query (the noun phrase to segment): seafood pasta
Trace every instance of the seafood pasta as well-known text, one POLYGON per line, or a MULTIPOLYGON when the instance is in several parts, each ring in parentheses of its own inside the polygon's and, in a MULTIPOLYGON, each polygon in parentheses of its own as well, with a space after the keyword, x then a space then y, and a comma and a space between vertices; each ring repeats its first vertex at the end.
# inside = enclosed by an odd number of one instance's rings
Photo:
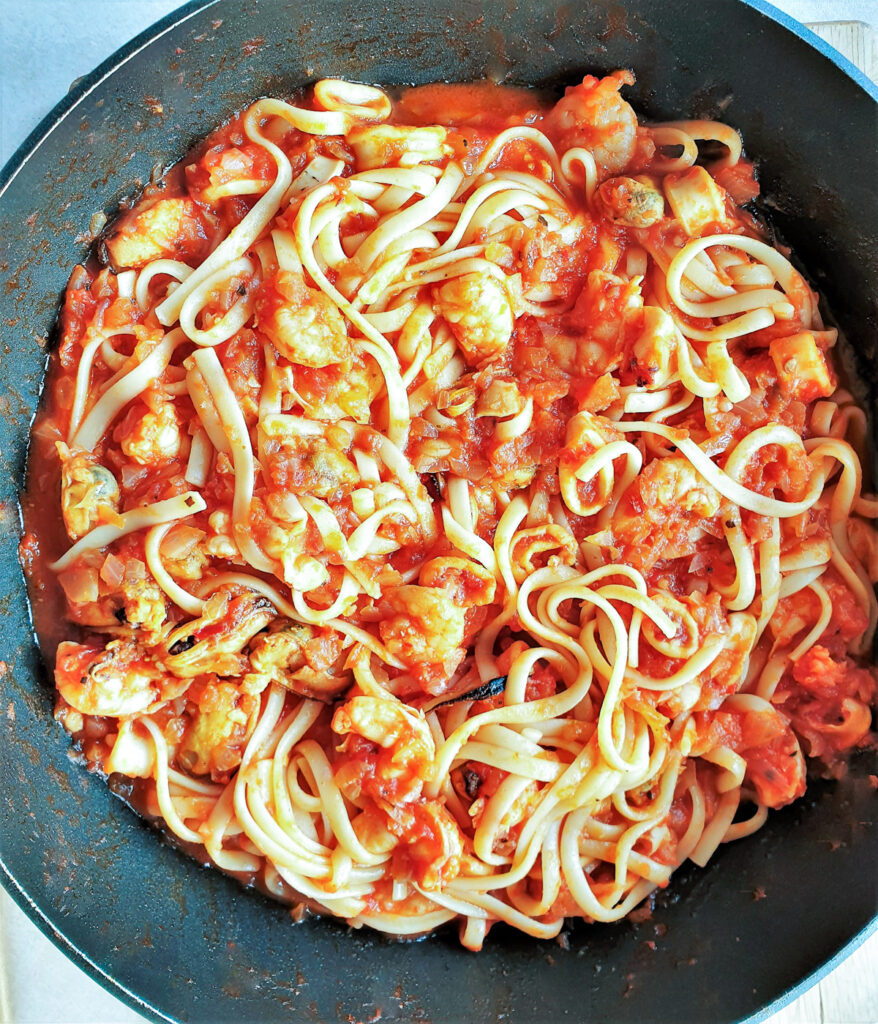
POLYGON ((823 325, 814 292, 746 206, 759 192, 736 130, 710 120, 641 125, 620 92, 634 77, 620 72, 574 86, 553 106, 530 92, 483 85, 416 87, 393 100, 380 89, 325 79, 296 104, 262 98, 211 137, 105 230, 95 259, 70 276, 43 410, 34 428, 24 560, 36 589, 66 617, 56 655, 57 714, 84 759, 190 850, 285 901, 403 937, 457 920, 463 945, 477 950, 495 921, 549 939, 572 917, 605 922, 626 916, 688 858, 703 866, 721 843, 753 833, 770 812, 805 793, 807 757, 824 773, 844 771, 844 753, 869 741, 876 672, 865 664, 876 623, 876 500, 860 493, 865 414, 837 378, 832 355, 838 332, 823 325))

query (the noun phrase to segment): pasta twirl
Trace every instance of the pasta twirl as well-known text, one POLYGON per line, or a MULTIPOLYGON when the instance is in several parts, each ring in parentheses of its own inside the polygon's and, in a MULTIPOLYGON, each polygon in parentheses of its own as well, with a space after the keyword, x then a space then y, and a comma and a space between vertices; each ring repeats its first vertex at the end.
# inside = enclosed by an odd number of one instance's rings
POLYGON ((709 120, 642 125, 619 91, 634 78, 621 71, 601 80, 588 76, 552 106, 525 91, 488 86, 427 86, 399 94, 328 79, 297 103, 263 98, 212 136, 106 231, 98 259, 75 271, 67 290, 45 407, 35 428, 33 481, 60 481, 60 494, 23 545, 49 551, 68 620, 56 657, 57 714, 91 768, 129 778, 139 807, 222 869, 245 875, 279 898, 401 937, 458 921, 462 944, 477 950, 498 920, 539 939, 555 936, 568 918, 620 920, 690 859, 703 865, 721 843, 747 835, 806 789, 806 760, 831 773, 851 749, 869 742, 876 672, 863 661, 876 627, 876 500, 861 491, 862 412, 838 380, 813 290, 742 206, 757 189, 736 130, 709 120))

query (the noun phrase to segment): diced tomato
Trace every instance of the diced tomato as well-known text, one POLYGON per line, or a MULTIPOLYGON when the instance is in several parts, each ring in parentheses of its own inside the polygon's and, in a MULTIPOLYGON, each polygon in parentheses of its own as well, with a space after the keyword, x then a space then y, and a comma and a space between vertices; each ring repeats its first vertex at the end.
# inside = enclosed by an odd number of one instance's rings
POLYGON ((760 187, 755 177, 754 165, 750 161, 742 159, 733 166, 714 169, 711 174, 716 181, 731 197, 736 204, 740 206, 752 201, 760 195, 760 187))

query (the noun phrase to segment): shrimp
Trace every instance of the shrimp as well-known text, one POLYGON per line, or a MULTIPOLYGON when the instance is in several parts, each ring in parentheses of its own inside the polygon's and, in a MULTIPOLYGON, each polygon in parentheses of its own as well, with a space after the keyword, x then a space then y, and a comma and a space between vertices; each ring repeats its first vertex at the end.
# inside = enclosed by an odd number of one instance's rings
POLYGON ((720 494, 696 472, 689 461, 682 457, 667 457, 650 462, 622 498, 612 524, 612 532, 616 546, 624 548, 623 557, 639 568, 652 566, 659 558, 678 558, 695 554, 697 541, 703 534, 706 520, 711 520, 720 513, 722 501, 720 494))
POLYGON ((333 731, 341 735, 355 733, 385 749, 393 747, 400 762, 404 760, 430 761, 434 751, 432 736, 425 722, 396 699, 357 695, 336 711, 332 721, 333 731))
POLYGON ((547 127, 554 136, 561 152, 577 146, 591 151, 603 178, 619 174, 624 171, 633 158, 636 146, 637 118, 631 106, 619 96, 619 90, 622 85, 632 85, 635 79, 630 72, 622 71, 599 80, 593 76, 586 76, 581 85, 569 88, 547 117, 547 127))
POLYGON ((470 559, 454 556, 445 556, 431 559, 422 566, 419 577, 420 585, 441 589, 458 604, 465 608, 493 603, 496 591, 496 581, 492 573, 470 559))
POLYGON ((393 877, 398 878, 411 878, 421 887, 428 890, 439 890, 459 873, 464 850, 462 834, 454 819, 445 807, 438 801, 426 801, 413 806, 413 823, 405 825, 404 844, 397 847, 393 861, 393 877))
POLYGON ((699 712, 695 717, 697 737, 691 753, 699 757, 712 749, 728 748, 736 752, 746 763, 745 783, 755 790, 758 802, 770 808, 779 808, 804 795, 806 782, 804 757, 788 716, 769 706, 764 710, 728 710, 724 707, 716 711, 699 712))
POLYGON ((768 625, 778 648, 790 645, 797 636, 815 625, 820 615, 820 602, 811 589, 807 588, 781 599, 768 625))
POLYGON ((322 371, 301 371, 295 367, 296 401, 300 401, 311 419, 329 422, 350 418, 361 424, 369 424, 371 417, 371 405, 384 386, 384 379, 378 365, 371 356, 361 353, 346 361, 343 374, 335 366, 322 371))
POLYGON ((462 647, 464 636, 465 612, 443 591, 421 586, 406 585, 393 590, 387 597, 393 613, 381 622, 379 628, 382 639, 390 651, 411 667, 422 669, 436 666, 447 674, 454 669, 463 657, 462 647))
POLYGON ((514 322, 512 307, 503 287, 494 277, 485 272, 473 272, 451 280, 438 289, 436 295, 439 310, 450 326, 469 365, 482 366, 504 354, 511 338, 514 322))
POLYGON ((537 558, 540 565, 556 566, 560 564, 573 565, 576 559, 577 551, 576 541, 572 534, 558 524, 551 523, 520 530, 514 537, 510 554, 514 579, 520 584, 538 568, 537 558))
POLYGON ((347 797, 359 806, 363 806, 362 797, 370 797, 381 809, 398 808, 419 799, 435 754, 435 743, 425 719, 388 694, 387 698, 361 695, 354 696, 336 710, 332 719, 332 731, 345 738, 339 747, 340 755, 335 766, 335 778, 347 797))
POLYGON ((140 465, 145 466, 155 466, 179 457, 182 445, 182 436, 178 417, 172 402, 163 402, 157 411, 148 412, 138 419, 129 433, 122 437, 120 445, 124 454, 140 465))
POLYGON ((272 285, 256 303, 256 324, 270 339, 279 353, 295 364, 316 368, 320 368, 343 362, 351 356, 351 346, 344 318, 332 301, 320 291, 305 284, 303 275, 281 270, 266 286, 272 285))
POLYGON ((129 639, 111 640, 105 647, 64 641, 59 645, 56 658, 55 678, 58 691, 67 703, 82 714, 117 717, 141 713, 179 696, 188 689, 190 682, 166 674, 143 647, 129 639))
POLYGON ((674 322, 664 310, 656 306, 646 306, 629 314, 626 323, 626 356, 630 352, 630 356, 623 364, 623 383, 633 382, 636 386, 652 390, 666 386, 670 380, 677 352, 677 337, 674 322))
MULTIPOLYGON (((721 498, 715 488, 704 480, 687 459, 680 457, 667 457, 662 459, 650 475, 652 484, 650 498, 654 504, 667 510, 680 510, 700 518, 711 518, 719 512, 721 498)), ((642 493, 646 494, 646 489, 642 488, 642 493)), ((651 462, 650 467, 657 464, 651 462)))
MULTIPOLYGON (((627 326, 635 320, 644 307, 639 278, 628 280, 603 270, 595 270, 590 272, 569 317, 569 326, 583 333, 577 338, 569 355, 561 350, 559 362, 563 367, 584 376, 598 376, 617 367, 621 361, 627 326)), ((547 345, 556 356, 556 344, 550 337, 547 345)))
MULTIPOLYGON (((525 398, 515 381, 495 380, 479 395, 476 405, 476 417, 494 417, 498 418, 514 416, 521 411, 525 404, 525 398)), ((475 389, 473 385, 473 394, 475 397, 475 389)))
MULTIPOLYGON (((771 808, 779 808, 804 795, 806 780, 804 758, 798 740, 782 715, 775 711, 770 715, 766 713, 757 716, 763 721, 762 728, 767 736, 761 741, 740 752, 747 764, 746 779, 756 791, 759 802, 771 808)), ((754 726, 748 722, 749 731, 755 731, 754 726)), ((748 729, 745 725, 745 743, 748 729)), ((754 713, 747 718, 757 718, 754 713)))
POLYGON ((306 523, 303 519, 295 523, 280 524, 266 519, 265 528, 260 532, 259 541, 264 551, 282 565, 281 573, 285 582, 294 589, 307 592, 319 587, 329 580, 329 572, 321 561, 305 553, 306 523))

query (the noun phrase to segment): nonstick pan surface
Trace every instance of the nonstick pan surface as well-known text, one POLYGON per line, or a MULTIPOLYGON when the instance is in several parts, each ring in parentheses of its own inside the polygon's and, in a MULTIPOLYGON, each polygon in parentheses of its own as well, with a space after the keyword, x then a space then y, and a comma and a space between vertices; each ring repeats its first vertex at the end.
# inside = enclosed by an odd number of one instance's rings
POLYGON ((459 949, 452 935, 404 945, 324 919, 292 926, 286 910, 171 850, 97 779, 69 760, 67 737, 52 720, 52 688, 32 639, 17 551, 17 496, 23 480, 28 424, 38 399, 46 347, 68 272, 88 251, 88 225, 97 210, 112 216, 117 204, 228 116, 261 94, 284 95, 319 77, 336 76, 387 84, 490 78, 557 89, 590 73, 631 66, 639 79, 630 98, 642 116, 718 116, 742 130, 748 150, 758 158, 766 213, 803 261, 846 334, 871 407, 878 338, 878 122, 874 92, 852 67, 766 6, 731 0, 593 0, 581 3, 388 0, 373 6, 337 1, 219 0, 189 4, 129 44, 79 84, 31 136, 0 175, 0 517, 0 599, 4 617, 0 655, 9 668, 0 678, 0 863, 4 885, 42 930, 99 981, 150 1019, 196 1021, 496 1021, 723 1022, 747 1019, 791 997, 865 937, 877 910, 878 829, 867 754, 841 782, 815 784, 804 800, 773 816, 757 836, 721 849, 706 869, 682 868, 645 922, 573 928, 567 949, 495 930, 478 956, 459 949))

